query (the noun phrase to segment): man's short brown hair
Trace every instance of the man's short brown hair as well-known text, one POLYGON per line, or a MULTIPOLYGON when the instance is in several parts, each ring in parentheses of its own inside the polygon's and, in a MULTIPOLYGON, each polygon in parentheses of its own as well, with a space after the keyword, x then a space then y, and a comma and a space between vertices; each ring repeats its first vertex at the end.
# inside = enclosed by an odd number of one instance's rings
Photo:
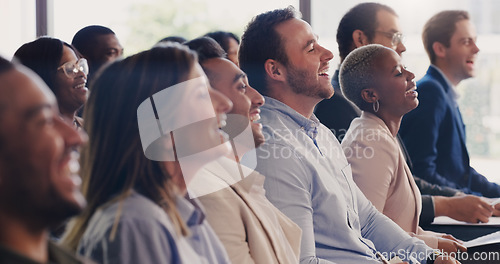
POLYGON ((436 14, 428 20, 424 27, 422 35, 423 44, 431 62, 431 63, 435 63, 436 55, 432 47, 435 42, 438 42, 442 44, 446 47, 450 47, 450 41, 456 29, 456 23, 462 20, 469 20, 469 12, 462 10, 445 10, 447 11, 442 11, 436 14))

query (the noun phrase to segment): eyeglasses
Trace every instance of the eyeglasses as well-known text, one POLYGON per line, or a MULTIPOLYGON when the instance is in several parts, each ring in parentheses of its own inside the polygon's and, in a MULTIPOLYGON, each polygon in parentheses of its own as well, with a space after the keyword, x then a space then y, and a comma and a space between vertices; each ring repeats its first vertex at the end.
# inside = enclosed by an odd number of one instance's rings
POLYGON ((405 40, 405 36, 400 32, 391 32, 377 31, 375 32, 380 33, 382 34, 390 39, 391 39, 391 44, 394 48, 395 47, 401 43, 403 43, 405 40))
POLYGON ((62 69, 65 75, 69 78, 74 78, 80 71, 87 75, 89 71, 87 60, 83 58, 80 58, 76 63, 68 62, 65 63, 56 69, 58 70, 62 69))

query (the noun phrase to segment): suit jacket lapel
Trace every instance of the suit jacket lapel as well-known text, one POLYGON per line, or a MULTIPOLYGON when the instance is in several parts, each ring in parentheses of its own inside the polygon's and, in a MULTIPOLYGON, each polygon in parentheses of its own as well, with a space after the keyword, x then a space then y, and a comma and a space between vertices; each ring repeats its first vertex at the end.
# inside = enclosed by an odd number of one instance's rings
POLYGON ((460 139, 463 153, 464 153, 463 161, 468 163, 469 158, 466 146, 465 130, 465 126, 462 119, 461 114, 459 110, 451 100, 448 96, 449 89, 452 89, 442 75, 442 74, 432 67, 429 67, 427 74, 428 74, 440 83, 444 90, 447 96, 446 98, 448 103, 454 114, 453 122, 460 135, 460 139))

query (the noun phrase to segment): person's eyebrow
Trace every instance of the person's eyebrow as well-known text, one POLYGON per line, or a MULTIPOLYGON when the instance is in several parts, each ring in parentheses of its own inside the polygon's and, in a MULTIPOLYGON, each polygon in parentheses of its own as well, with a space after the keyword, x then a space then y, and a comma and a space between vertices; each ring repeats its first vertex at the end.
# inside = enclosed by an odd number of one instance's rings
POLYGON ((241 79, 247 76, 245 73, 239 73, 241 74, 237 74, 233 80, 233 83, 235 83, 239 81, 241 79))
POLYGON ((461 41, 469 41, 473 40, 471 41, 476 41, 476 38, 475 38, 471 36, 466 36, 468 37, 464 37, 458 40, 461 41))
POLYGON ((52 109, 52 105, 48 104, 41 104, 30 108, 25 111, 22 118, 24 121, 28 121, 33 118, 46 109, 52 109))
POLYGON ((316 34, 314 34, 315 38, 308 41, 307 42, 303 47, 303 49, 305 49, 310 45, 313 43, 314 43, 318 42, 316 41, 319 40, 319 36, 316 34))
POLYGON ((398 67, 403 68, 403 65, 402 64, 398 64, 393 67, 391 72, 395 72, 393 71, 397 70, 398 67))

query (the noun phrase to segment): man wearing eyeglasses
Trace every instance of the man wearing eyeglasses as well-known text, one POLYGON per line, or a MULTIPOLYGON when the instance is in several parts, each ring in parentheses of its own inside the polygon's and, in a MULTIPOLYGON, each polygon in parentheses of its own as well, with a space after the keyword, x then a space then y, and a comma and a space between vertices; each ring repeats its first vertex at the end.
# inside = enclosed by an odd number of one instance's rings
MULTIPOLYGON (((337 39, 341 61, 354 49, 369 44, 380 44, 393 49, 401 56, 406 49, 403 43, 404 38, 400 28, 398 16, 391 7, 377 3, 368 2, 356 5, 343 16, 337 30, 337 39)), ((448 216, 457 220, 476 223, 478 218, 483 222, 487 222, 492 210, 487 202, 476 196, 470 195, 465 196, 458 190, 429 183, 415 176, 416 182, 422 194, 422 210, 419 221, 421 225, 428 225, 433 221, 435 216, 448 216)), ((353 119, 359 117, 361 113, 359 109, 344 97, 341 91, 338 77, 340 72, 337 70, 332 78, 332 82, 335 92, 331 99, 326 99, 318 104, 315 113, 319 120, 333 131, 340 143, 353 119)), ((406 155, 409 167, 412 168, 412 164, 403 144, 401 144, 403 151, 406 155)), ((495 210, 495 215, 499 212, 495 210)))
MULTIPOLYGON (((353 49, 369 44, 380 44, 393 49, 400 55, 407 49, 402 42, 403 39, 397 15, 393 9, 388 6, 377 3, 361 3, 349 10, 342 18, 337 31, 337 39, 341 63, 353 49)), ((335 92, 332 98, 323 100, 316 108, 315 113, 319 120, 326 126, 330 128, 340 142, 341 142, 350 124, 353 119, 360 116, 360 110, 344 97, 340 89, 339 78, 339 70, 337 69, 332 78, 332 82, 335 92)))

